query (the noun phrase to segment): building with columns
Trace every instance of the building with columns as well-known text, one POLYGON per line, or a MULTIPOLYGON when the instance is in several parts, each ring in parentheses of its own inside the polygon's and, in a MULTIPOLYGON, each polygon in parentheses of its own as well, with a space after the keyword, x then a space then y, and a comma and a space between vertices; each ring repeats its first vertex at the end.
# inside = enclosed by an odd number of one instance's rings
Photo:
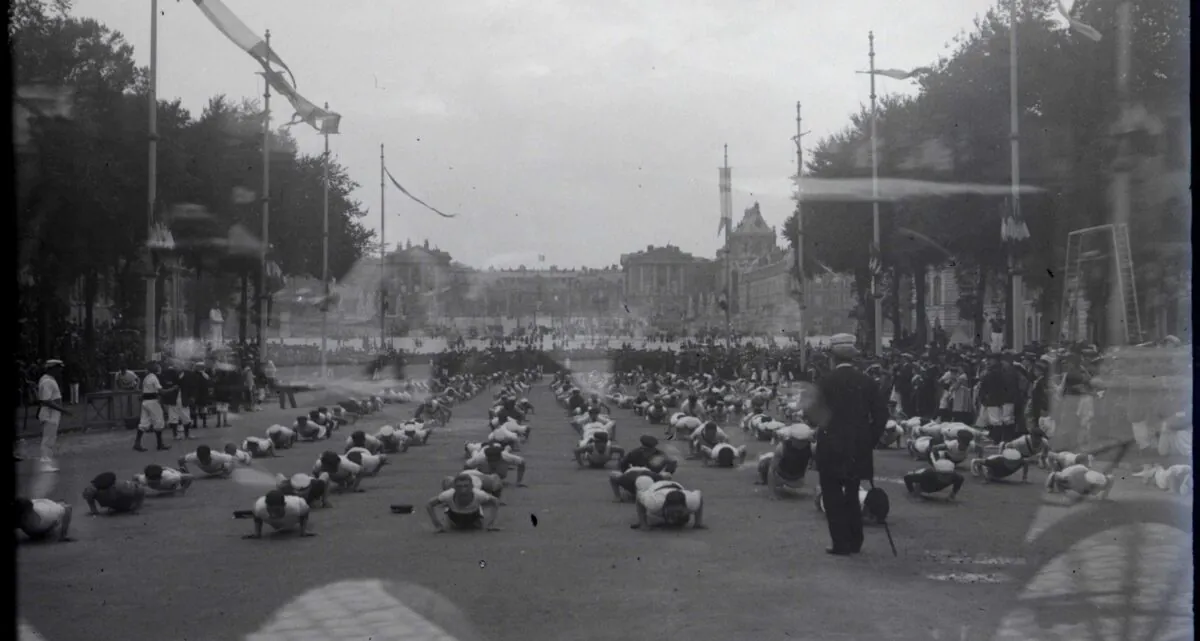
POLYGON ((705 268, 711 261, 693 256, 674 246, 655 247, 651 245, 644 251, 621 255, 620 261, 623 277, 623 294, 630 313, 664 329, 679 326, 695 315, 699 293, 712 293, 711 270, 705 268))
POLYGON ((415 246, 409 241, 406 245, 387 254, 384 272, 386 276, 385 285, 388 298, 388 316, 405 317, 410 324, 428 323, 444 314, 441 309, 447 303, 445 295, 449 291, 454 270, 450 254, 430 245, 426 239, 423 244, 415 246))
POLYGON ((536 324, 546 326, 589 319, 609 319, 617 316, 621 306, 622 272, 614 267, 595 269, 560 269, 552 265, 549 269, 530 269, 526 268, 477 270, 465 269, 462 273, 462 296, 456 292, 454 298, 462 300, 462 312, 457 317, 504 319, 518 319, 520 325, 536 324))

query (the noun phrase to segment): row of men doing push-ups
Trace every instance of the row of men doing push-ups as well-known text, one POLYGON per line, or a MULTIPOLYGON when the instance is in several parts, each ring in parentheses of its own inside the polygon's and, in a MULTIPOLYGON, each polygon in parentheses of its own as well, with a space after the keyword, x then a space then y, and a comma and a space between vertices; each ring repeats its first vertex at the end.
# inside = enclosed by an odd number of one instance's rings
MULTIPOLYGON (((674 478, 679 462, 660 449, 654 436, 642 436, 639 447, 627 452, 615 444, 616 424, 597 407, 590 407, 570 420, 582 439, 571 454, 581 467, 602 468, 616 460, 619 468, 608 477, 616 500, 633 499, 638 511, 634 527, 703 525, 703 500, 700 491, 687 489, 674 478)), ((497 403, 489 412, 491 431, 484 442, 466 444, 464 470, 443 480, 443 490, 425 505, 436 532, 453 528, 494 530, 501 496, 509 471, 516 470, 516 485, 524 487, 525 461, 514 453, 529 437, 529 427, 520 423, 533 406, 519 396, 529 385, 512 384, 497 394, 497 403)), ((386 462, 386 452, 428 442, 430 430, 412 420, 399 430, 384 425, 374 436, 358 430, 347 439, 345 454, 324 451, 310 475, 278 476, 277 488, 256 502, 254 509, 238 514, 255 519, 254 539, 260 536, 264 524, 278 530, 296 527, 307 537, 309 509, 328 506, 329 489, 359 491, 362 477, 375 475, 386 462)), ((178 469, 150 465, 131 482, 120 482, 112 472, 99 475, 83 493, 94 515, 97 504, 114 511, 134 511, 140 508, 147 487, 156 492, 186 492, 192 478, 189 463, 208 476, 229 476, 238 465, 292 446, 296 438, 272 425, 265 439, 248 438, 240 449, 230 444, 220 453, 203 446, 180 459, 178 469)), ((815 435, 809 426, 797 424, 776 431, 774 449, 758 458, 756 483, 770 486, 770 498, 778 498, 785 488, 802 488, 813 457, 815 435)), ((1046 489, 1107 496, 1113 479, 1090 469, 1086 456, 1060 452, 1054 454, 1046 489)), ((944 454, 928 456, 929 466, 905 475, 903 481, 910 493, 928 497, 947 490, 952 500, 963 486, 964 478, 957 470, 958 460, 944 454)), ((712 421, 694 426, 691 432, 691 454, 708 465, 731 468, 745 463, 746 449, 731 445, 723 430, 712 421)), ((28 535, 41 538, 55 530, 65 539, 70 521, 70 506, 52 501, 18 501, 18 522, 28 535)), ((971 472, 987 481, 1005 481, 1020 471, 1027 481, 1030 454, 1017 444, 1006 444, 998 455, 969 460, 971 472)), ((866 500, 867 490, 860 490, 865 518, 880 522, 887 517, 887 502, 866 500)), ((411 506, 392 506, 395 512, 411 512, 411 506)), ((824 508, 819 491, 815 498, 818 509, 824 508)), ((565 390, 555 389, 561 400, 565 390)))
MULTIPOLYGON (((260 538, 264 524, 277 530, 298 529, 302 537, 313 535, 307 524, 311 509, 330 506, 328 498, 331 491, 362 491, 360 484, 365 477, 374 476, 387 462, 387 454, 427 443, 433 429, 415 418, 398 429, 384 425, 373 435, 358 430, 347 438, 345 454, 324 451, 310 474, 276 475, 277 487, 257 500, 252 510, 234 512, 237 518, 254 518, 255 531, 246 538, 260 538)), ((529 436, 529 428, 516 422, 534 409, 528 401, 512 395, 528 386, 518 382, 509 383, 498 395, 500 403, 490 410, 494 428, 485 443, 469 444, 463 472, 443 479, 443 490, 427 504, 437 532, 453 527, 494 529, 495 512, 509 469, 516 469, 516 485, 524 487, 525 462, 510 451, 529 436), (441 505, 443 521, 433 510, 441 505)), ((137 512, 142 507, 147 491, 164 494, 184 494, 193 482, 189 464, 208 477, 230 478, 239 465, 249 466, 254 458, 271 457, 299 442, 327 440, 339 424, 323 415, 298 418, 291 428, 277 425, 267 429, 266 438, 248 437, 240 449, 229 443, 221 453, 204 446, 180 458, 176 468, 151 465, 130 481, 119 481, 115 473, 109 472, 96 476, 83 493, 94 516, 104 509, 111 513, 137 512)), ((40 499, 18 502, 18 522, 31 538, 57 537, 67 541, 71 510, 69 504, 40 499)), ((412 506, 392 506, 394 511, 409 512, 412 506)), ((418 415, 429 410, 424 402, 418 409, 418 415)))
MULTIPOLYGON (((230 442, 218 451, 204 444, 178 459, 174 467, 151 463, 129 480, 120 480, 114 472, 105 472, 95 476, 82 493, 91 517, 106 513, 135 513, 142 509, 147 494, 168 495, 185 495, 197 476, 231 478, 238 468, 251 468, 255 459, 276 457, 300 443, 328 441, 339 428, 351 422, 340 406, 330 410, 323 407, 296 418, 291 426, 271 425, 262 436, 248 436, 239 446, 230 442)), ((396 427, 385 425, 372 434, 359 429, 347 436, 343 453, 327 450, 320 455, 310 473, 278 474, 270 479, 275 489, 257 500, 252 510, 234 512, 238 518, 254 518, 255 530, 248 538, 260 538, 264 524, 278 530, 297 528, 308 537, 308 516, 310 508, 330 506, 330 491, 361 491, 362 479, 378 474, 388 462, 388 454, 405 452, 411 447, 426 444, 434 428, 420 420, 412 419, 396 427)), ((17 498, 15 502, 16 525, 31 539, 68 541, 73 508, 69 503, 47 499, 17 498)), ((367 402, 351 401, 359 416, 381 411, 384 401, 374 396, 367 402)))
MULTIPOLYGON (((932 499, 945 492, 952 501, 966 482, 957 466, 966 464, 973 475, 987 482, 1010 481, 1019 471, 1025 483, 1031 462, 1052 469, 1046 480, 1047 491, 1106 497, 1113 485, 1113 477, 1091 469, 1091 456, 1066 452, 1047 452, 1040 446, 1037 433, 1002 445, 1000 452, 986 457, 970 443, 972 435, 958 433, 945 436, 944 431, 911 441, 910 452, 928 465, 905 475, 902 480, 911 495, 932 499), (969 451, 980 454, 973 459, 964 455, 969 451)), ((615 422, 602 412, 607 409, 594 400, 585 407, 567 405, 572 425, 582 437, 573 455, 580 466, 601 468, 616 460, 621 470, 612 474, 613 492, 636 496, 636 479, 649 478, 655 483, 670 481, 678 463, 656 448, 657 440, 652 437, 642 437, 642 456, 657 461, 645 466, 632 463, 623 448, 615 444, 615 422)), ((769 432, 774 450, 758 457, 756 483, 769 486, 772 500, 781 496, 784 489, 800 489, 804 484, 806 474, 812 467, 817 434, 805 424, 777 425, 769 432)), ((681 412, 666 419, 673 432, 690 433, 691 458, 699 458, 706 465, 729 468, 742 466, 746 457, 745 446, 733 446, 721 426, 681 412)), ((859 492, 865 518, 881 523, 887 515, 886 495, 876 494, 868 500, 869 491, 861 487, 859 492)), ((556 391, 561 402, 582 397, 581 393, 564 382, 556 391)), ((743 422, 743 430, 758 432, 752 420, 743 422)), ((819 490, 816 496, 817 509, 825 511, 819 490)))

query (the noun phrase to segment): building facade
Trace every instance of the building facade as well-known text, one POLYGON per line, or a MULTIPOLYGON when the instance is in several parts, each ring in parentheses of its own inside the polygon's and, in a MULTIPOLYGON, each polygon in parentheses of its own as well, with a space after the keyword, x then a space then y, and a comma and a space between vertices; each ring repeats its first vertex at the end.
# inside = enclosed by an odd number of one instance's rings
POLYGON ((693 256, 672 245, 661 247, 648 246, 645 251, 621 255, 624 303, 630 314, 663 329, 681 327, 695 314, 700 295, 712 293, 711 269, 706 268, 711 261, 693 256))

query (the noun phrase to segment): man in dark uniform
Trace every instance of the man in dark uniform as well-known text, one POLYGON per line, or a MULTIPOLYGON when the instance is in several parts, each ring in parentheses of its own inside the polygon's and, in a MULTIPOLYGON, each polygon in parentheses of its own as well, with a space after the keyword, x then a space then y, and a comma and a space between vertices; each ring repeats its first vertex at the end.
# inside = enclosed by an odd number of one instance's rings
POLYGON ((818 382, 819 408, 814 414, 820 428, 815 457, 832 544, 826 551, 837 556, 860 553, 863 542, 863 524, 859 493, 861 481, 873 479, 873 452, 886 426, 888 415, 884 399, 874 380, 856 369, 853 362, 857 355, 854 335, 838 334, 831 338, 830 356, 835 367, 818 382))

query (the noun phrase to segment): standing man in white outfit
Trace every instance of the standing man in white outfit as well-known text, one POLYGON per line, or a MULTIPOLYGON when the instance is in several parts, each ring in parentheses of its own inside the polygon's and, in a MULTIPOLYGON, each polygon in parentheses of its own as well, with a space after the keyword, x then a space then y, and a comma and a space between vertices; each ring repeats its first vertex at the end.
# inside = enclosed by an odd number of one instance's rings
POLYGON ((134 449, 141 452, 147 451, 142 444, 145 433, 153 430, 155 437, 158 451, 170 450, 170 446, 165 445, 163 441, 163 431, 165 427, 164 409, 160 401, 160 395, 164 390, 158 378, 160 367, 157 363, 151 363, 147 374, 142 381, 142 396, 141 415, 135 439, 134 449))
POLYGON ((56 359, 48 359, 45 364, 45 370, 38 383, 37 390, 37 397, 39 404, 38 417, 42 431, 41 454, 40 468, 42 472, 51 473, 59 471, 55 461, 55 450, 61 417, 68 412, 63 408, 61 391, 55 376, 62 371, 63 361, 56 359))

